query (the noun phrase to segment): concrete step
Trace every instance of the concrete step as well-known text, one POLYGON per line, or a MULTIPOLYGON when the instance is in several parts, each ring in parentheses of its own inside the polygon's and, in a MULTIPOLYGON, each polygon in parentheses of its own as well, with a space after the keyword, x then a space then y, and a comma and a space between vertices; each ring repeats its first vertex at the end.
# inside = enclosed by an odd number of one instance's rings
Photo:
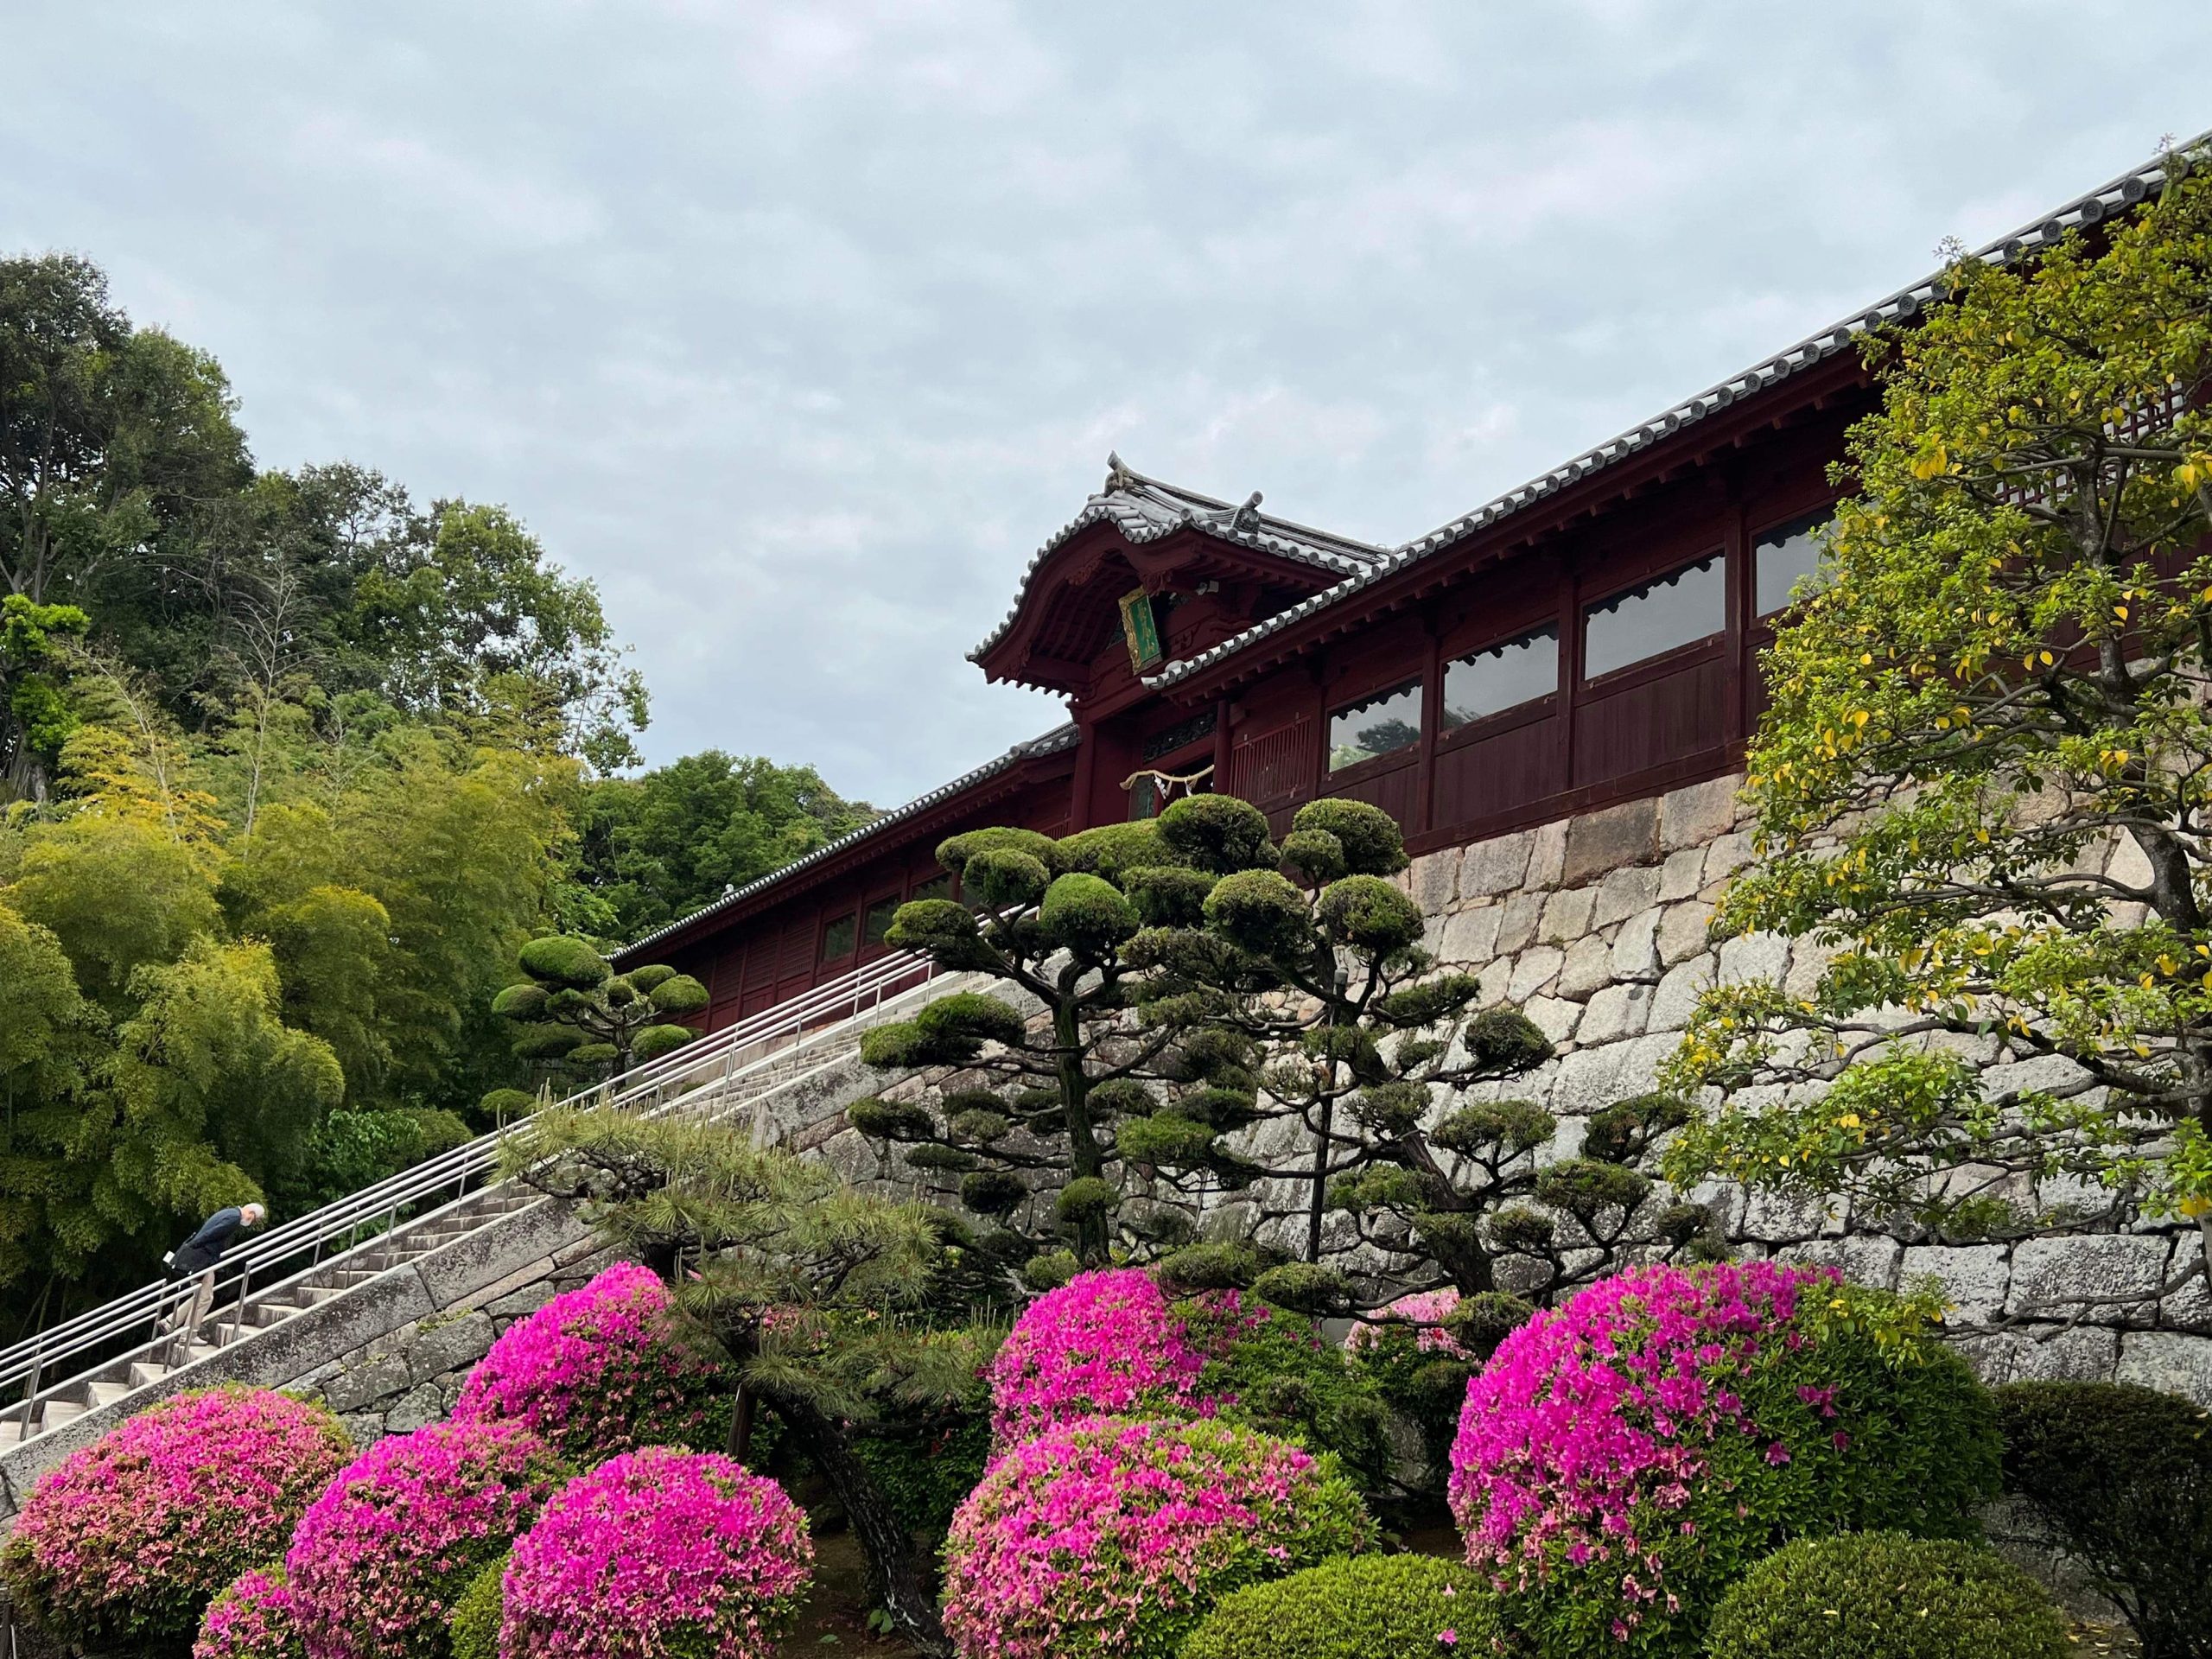
POLYGON ((40 1414, 38 1428, 40 1433, 51 1432, 83 1415, 88 1408, 86 1404, 59 1399, 51 1399, 45 1402, 40 1414))
POLYGON ((132 1394, 136 1385, 123 1380, 95 1380, 87 1384, 88 1408, 95 1408, 113 1404, 132 1394))

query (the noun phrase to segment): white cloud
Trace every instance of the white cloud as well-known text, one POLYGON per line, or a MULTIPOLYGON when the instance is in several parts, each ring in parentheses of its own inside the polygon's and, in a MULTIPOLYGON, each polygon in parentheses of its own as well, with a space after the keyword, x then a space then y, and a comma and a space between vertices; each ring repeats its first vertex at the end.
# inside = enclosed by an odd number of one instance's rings
POLYGON ((1999 24, 1976 0, 1872 0, 1847 12, 1725 0, 1694 8, 1623 0, 1515 9, 1428 0, 1020 8, 1000 0, 586 0, 316 8, 264 0, 185 13, 152 0, 19 0, 8 48, 27 65, 0 107, 0 248, 79 248, 105 263, 126 305, 216 353, 234 375, 257 454, 270 465, 344 457, 384 467, 417 491, 508 501, 571 568, 597 578, 656 690, 655 756, 712 745, 817 761, 842 787, 885 801, 917 793, 1058 718, 1050 700, 983 683, 963 654, 997 621, 1033 550, 1077 511, 1113 446, 1146 469, 1377 540, 1412 537, 1923 270, 1944 233, 1986 238, 2211 118, 2201 87, 2212 16, 2193 0, 2018 0, 1999 24))

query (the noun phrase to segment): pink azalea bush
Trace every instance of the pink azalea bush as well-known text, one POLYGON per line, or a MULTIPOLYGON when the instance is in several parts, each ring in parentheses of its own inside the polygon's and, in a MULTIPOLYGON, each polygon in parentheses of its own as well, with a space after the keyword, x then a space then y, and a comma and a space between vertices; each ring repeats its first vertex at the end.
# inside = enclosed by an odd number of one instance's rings
POLYGON ((1599 1282, 1510 1336, 1470 1386, 1453 1452, 1449 1491, 1471 1565, 1484 1570, 1547 1656, 1696 1654, 1711 1608, 1729 1584, 1788 1536, 1880 1529, 1936 1536, 1974 1536, 1980 1506, 1995 1494, 1999 1451, 1989 1397, 1957 1358, 1929 1340, 1926 1306, 1843 1285, 1834 1271, 1759 1262, 1698 1268, 1643 1267, 1599 1282))
POLYGON ((616 1458, 566 1485, 516 1545, 505 1574, 500 1649, 504 1659, 770 1659, 811 1580, 813 1554, 804 1516, 775 1481, 751 1474, 728 1458, 654 1446, 616 1458))
POLYGON ((282 1567, 271 1567, 245 1573, 210 1604, 192 1649, 193 1659, 306 1659, 295 1617, 289 1587, 282 1567))
POLYGON ((475 1572, 504 1550, 531 1523, 565 1474, 551 1448, 519 1422, 447 1422, 381 1441, 340 1473, 301 1519, 285 1561, 300 1630, 310 1659, 444 1659, 447 1614, 475 1572))
POLYGON ((271 1391, 225 1387, 176 1395, 137 1414, 48 1471, 32 1490, 0 1559, 0 1571, 18 1608, 69 1643, 93 1649, 176 1646, 189 1643, 211 1599, 245 1571, 280 1554, 295 1522, 352 1452, 344 1433, 329 1412, 271 1391))
POLYGON ((577 1289, 563 1294, 505 1330, 471 1373, 452 1414, 455 1421, 522 1422, 577 1462, 592 1461, 648 1443, 710 1446, 723 1441, 730 1385, 723 1369, 701 1343, 681 1335, 671 1321, 669 1290, 650 1269, 627 1262, 611 1267, 577 1289))
POLYGON ((1029 1305, 988 1368, 995 1440, 1002 1447, 1015 1445, 1055 1425, 1093 1415, 1185 1412, 1197 1409, 1197 1384, 1206 1358, 1189 1344, 1165 1294, 1148 1274, 1138 1269, 1107 1269, 1082 1274, 1029 1305))
POLYGON ((946 1628, 963 1659, 1170 1659, 1213 1603, 1227 1591, 1374 1547, 1377 1530, 1354 1491, 1328 1462, 1253 1429, 1217 1421, 1147 1421, 1096 1418, 1048 1429, 1000 1458, 957 1514, 945 1551, 946 1628))
POLYGON ((1376 1346, 1389 1335, 1402 1331, 1410 1338, 1414 1350, 1421 1355, 1438 1354, 1462 1359, 1470 1357, 1463 1346, 1441 1324, 1458 1306, 1460 1299, 1458 1289, 1447 1287, 1402 1296, 1380 1310, 1380 1319, 1357 1320, 1346 1338, 1346 1347, 1355 1352, 1376 1346))

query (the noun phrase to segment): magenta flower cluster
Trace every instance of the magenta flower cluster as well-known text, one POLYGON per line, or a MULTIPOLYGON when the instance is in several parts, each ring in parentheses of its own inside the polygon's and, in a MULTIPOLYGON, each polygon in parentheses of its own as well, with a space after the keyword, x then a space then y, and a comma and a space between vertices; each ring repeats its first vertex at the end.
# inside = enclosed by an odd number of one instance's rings
POLYGON ((811 1580, 813 1553, 804 1516, 779 1484, 724 1457, 654 1446, 616 1458, 565 1486, 516 1546, 503 1578, 502 1659, 769 1659, 811 1580))
POLYGON ((550 1446, 519 1422, 448 1422, 380 1441, 341 1472, 299 1521, 286 1560, 296 1612, 309 1659, 442 1659, 446 1616, 472 1577, 529 1526, 565 1473, 550 1446))
POLYGON ((142 1412, 62 1461, 39 1480, 17 1518, 4 1554, 5 1580, 19 1607, 72 1644, 92 1649, 183 1644, 191 1638, 211 1598, 245 1570, 277 1556, 299 1517, 351 1453, 346 1437, 330 1413, 271 1391, 227 1388, 179 1395, 142 1412))
POLYGON ((1376 1530, 1351 1487, 1303 1450, 1257 1432, 1217 1421, 1160 1421, 1097 1418, 1049 1429, 998 1459, 956 1516, 945 1551, 946 1628, 963 1659, 1170 1659, 1212 1604, 1230 1590, 1373 1547, 1376 1530))
POLYGON ((281 1566, 245 1572, 209 1605, 193 1649, 193 1659, 306 1659, 295 1617, 289 1587, 281 1566))
POLYGON ((700 1344, 680 1335, 670 1319, 670 1292, 647 1268, 627 1262, 611 1267, 577 1289, 559 1295, 503 1333, 470 1375, 452 1414, 455 1421, 520 1421, 577 1462, 592 1461, 645 1444, 707 1445, 720 1440, 713 1423, 728 1390, 721 1368, 700 1344))
POLYGON ((1442 1327, 1442 1321, 1457 1308, 1460 1299, 1458 1289, 1447 1287, 1400 1297, 1380 1310, 1378 1319, 1356 1321, 1345 1341, 1347 1349, 1357 1351, 1376 1345, 1388 1332, 1411 1327, 1416 1351, 1462 1358, 1471 1357, 1462 1344, 1442 1327))
POLYGON ((1766 1528, 1767 1517, 1750 1516, 1736 1479, 1714 1467, 1788 1464, 1791 1448, 1751 1416, 1745 1395, 1755 1375, 1808 1340, 1795 1325, 1804 1292, 1834 1281, 1834 1272, 1758 1262, 1685 1270, 1661 1265, 1634 1269, 1600 1281, 1510 1335, 1471 1384, 1453 1452, 1449 1491, 1471 1565, 1489 1569, 1499 1589, 1525 1593, 1564 1584, 1572 1589, 1573 1635, 1613 1645, 1669 1632, 1683 1601, 1675 1564, 1694 1563, 1707 1547, 1700 1533, 1717 1510, 1766 1528))
POLYGON ((1029 1305, 988 1368, 995 1441, 1001 1448, 1017 1444, 1057 1424, 1094 1415, 1189 1412, 1197 1409, 1196 1389, 1205 1357, 1190 1345, 1164 1294, 1149 1274, 1139 1269, 1107 1269, 1082 1274, 1029 1305))

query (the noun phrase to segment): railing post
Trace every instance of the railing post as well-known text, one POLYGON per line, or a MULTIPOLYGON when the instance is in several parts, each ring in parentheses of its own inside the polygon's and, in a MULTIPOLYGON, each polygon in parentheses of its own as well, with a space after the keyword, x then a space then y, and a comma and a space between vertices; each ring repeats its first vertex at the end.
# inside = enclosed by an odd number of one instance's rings
POLYGON ((22 1432, 19 1439, 29 1439, 37 1400, 38 1383, 42 1367, 43 1348, 42 1343, 34 1350, 25 1397, 21 1412, 22 1432))
MULTIPOLYGON (((240 1275, 239 1287, 232 1328, 232 1341, 234 1344, 242 1336, 244 1320, 251 1274, 251 1264, 250 1261, 245 1264, 240 1275)), ((193 1333, 188 1330, 183 1334, 183 1349, 188 1357, 193 1333)))

